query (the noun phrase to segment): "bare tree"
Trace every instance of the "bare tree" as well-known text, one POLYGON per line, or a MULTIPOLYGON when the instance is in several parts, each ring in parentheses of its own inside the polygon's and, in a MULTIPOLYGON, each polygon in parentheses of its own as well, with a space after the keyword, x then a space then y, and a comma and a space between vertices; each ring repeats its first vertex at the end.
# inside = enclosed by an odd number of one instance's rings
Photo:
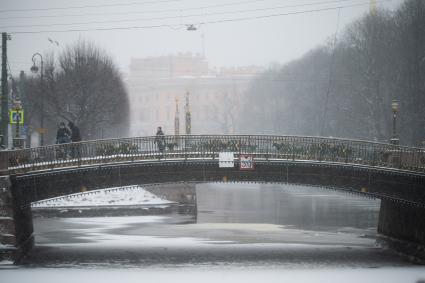
POLYGON ((246 120, 236 119, 244 124, 241 127, 250 132, 284 134, 318 135, 317 129, 324 128, 324 135, 342 137, 373 140, 388 142, 392 135, 391 99, 397 99, 400 104, 397 130, 402 144, 419 145, 425 141, 425 53, 425 2, 421 0, 406 0, 397 11, 391 12, 380 10, 373 14, 368 14, 354 22, 340 34, 334 54, 333 70, 330 74, 331 49, 326 45, 312 50, 299 59, 282 66, 266 71, 255 80, 243 100, 245 104, 243 111, 249 110, 251 114, 246 120), (327 114, 323 115, 322 110, 327 108, 327 114), (332 81, 331 91, 326 91, 332 81), (325 99, 324 93, 329 93, 329 98, 325 99))
MULTIPOLYGON (((38 78, 30 79, 31 90, 28 94, 28 108, 31 113, 30 117, 39 116, 42 108, 44 108, 44 114, 47 120, 47 124, 50 129, 49 138, 54 139, 55 127, 59 121, 71 121, 80 127, 83 138, 87 139, 122 136, 127 134, 128 129, 129 109, 128 97, 120 73, 110 57, 103 51, 90 42, 81 40, 67 48, 59 55, 57 63, 52 56, 46 56, 43 86, 38 78), (42 97, 44 102, 42 107, 41 106, 42 97)), ((31 119, 31 123, 37 123, 38 118, 31 119)))

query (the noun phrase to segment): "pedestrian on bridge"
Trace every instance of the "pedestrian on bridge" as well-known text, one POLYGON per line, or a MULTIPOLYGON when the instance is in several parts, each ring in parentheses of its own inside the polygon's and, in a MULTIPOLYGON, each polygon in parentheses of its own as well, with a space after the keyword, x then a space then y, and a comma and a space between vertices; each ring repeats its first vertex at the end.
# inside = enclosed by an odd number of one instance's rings
MULTIPOLYGON (((76 143, 81 141, 81 137, 79 128, 71 121, 70 122, 69 120, 68 125, 71 131, 71 141, 72 143, 76 143)), ((80 156, 80 144, 72 144, 71 151, 71 157, 75 158, 80 156)))
POLYGON ((71 131, 66 127, 64 122, 60 122, 59 127, 57 131, 56 142, 58 144, 62 144, 71 142, 71 131))
MULTIPOLYGON (((71 131, 66 127, 64 122, 60 122, 56 137, 56 144, 66 144, 71 142, 71 131)), ((67 146, 61 146, 56 148, 57 159, 58 158, 66 159, 68 154, 68 151, 67 146)))
POLYGON ((73 122, 69 121, 68 124, 68 126, 71 131, 71 141, 74 142, 80 142, 81 140, 80 130, 79 129, 73 122))
POLYGON ((165 148, 165 139, 164 134, 161 127, 158 127, 154 143, 156 143, 159 151, 160 151, 162 154, 165 148))

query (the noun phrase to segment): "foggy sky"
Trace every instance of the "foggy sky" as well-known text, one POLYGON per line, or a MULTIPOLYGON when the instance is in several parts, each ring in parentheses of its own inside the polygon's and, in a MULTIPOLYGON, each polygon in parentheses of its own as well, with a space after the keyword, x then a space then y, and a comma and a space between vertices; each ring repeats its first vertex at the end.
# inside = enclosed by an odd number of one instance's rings
MULTIPOLYGON (((131 58, 136 58, 176 54, 180 52, 204 53, 211 67, 256 65, 265 66, 276 63, 282 64, 298 57, 317 45, 322 44, 334 34, 337 26, 338 10, 333 10, 282 16, 269 17, 271 15, 358 4, 365 5, 340 9, 339 31, 343 30, 346 25, 369 10, 369 1, 353 0, 328 1, 324 0, 259 0, 255 1, 241 0, 220 0, 216 1, 198 0, 178 0, 165 2, 148 0, 112 0, 108 1, 92 0, 79 0, 75 1, 63 0, 0 0, 0 31, 12 33, 12 40, 8 42, 8 52, 10 67, 15 76, 21 70, 28 72, 32 64, 31 57, 34 52, 44 53, 51 52, 57 53, 68 44, 74 42, 80 38, 92 41, 102 47, 115 61, 123 73, 127 73, 131 58), (29 34, 21 34, 15 32, 40 31, 46 30, 50 31, 95 28, 125 28, 133 26, 154 26, 167 25, 162 27, 100 31, 52 32, 29 34), (259 16, 269 16, 266 18, 200 25, 196 23, 259 16), (102 7, 58 9, 54 8, 76 6, 94 6, 107 5, 102 7), (197 31, 186 31, 186 24, 195 24, 197 31), (15 9, 43 9, 53 8, 49 10, 15 11, 4 11, 15 9), (305 4, 305 6, 279 9, 278 7, 305 4), (128 5, 118 6, 110 6, 119 3, 133 3, 128 5), (80 24, 94 21, 107 23, 87 24, 80 24), (48 38, 58 42, 59 46, 50 42, 48 38), (136 21, 119 22, 118 21, 140 19, 136 21), (109 13, 102 15, 91 15, 95 13, 109 13), (240 12, 254 9, 258 11, 240 12), (193 9, 206 6, 210 8, 193 9), (27 25, 30 27, 11 27, 27 25), (18 18, 20 17, 38 17, 36 18, 18 18), (213 15, 209 13, 224 13, 213 15), (187 15, 199 15, 191 17, 187 15)), ((376 6, 395 9, 403 0, 378 2, 376 6)))

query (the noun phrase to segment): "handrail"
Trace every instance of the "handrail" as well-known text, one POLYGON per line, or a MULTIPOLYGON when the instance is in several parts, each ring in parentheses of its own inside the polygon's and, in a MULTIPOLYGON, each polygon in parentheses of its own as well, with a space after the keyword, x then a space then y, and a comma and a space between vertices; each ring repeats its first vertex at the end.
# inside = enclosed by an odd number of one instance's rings
MULTIPOLYGON (((394 145, 390 143, 381 142, 375 141, 371 141, 359 139, 340 138, 334 137, 311 136, 291 135, 274 135, 258 134, 252 135, 248 134, 228 135, 211 135, 204 134, 200 135, 180 135, 177 137, 206 137, 210 136, 217 137, 221 136, 244 137, 274 137, 285 138, 283 137, 290 138, 308 138, 326 140, 344 141, 361 142, 372 144, 381 145, 394 146, 402 148, 407 148, 421 150, 425 150, 425 148, 407 146, 399 145, 394 145)), ((155 138, 155 136, 140 136, 136 137, 131 137, 113 138, 90 140, 86 140, 78 142, 79 144, 87 143, 107 141, 113 141, 126 140, 146 138, 155 138)), ((48 145, 36 147, 31 148, 38 148, 55 146, 57 145, 48 145)), ((165 135, 165 137, 174 137, 174 135, 165 135)), ((12 149, 11 151, 19 151, 22 149, 12 149)))
POLYGON ((249 135, 184 135, 159 137, 154 136, 96 140, 16 150, 4 151, 0 154, 7 154, 7 166, 10 174, 21 174, 41 170, 50 170, 67 167, 75 167, 120 162, 131 162, 147 160, 170 159, 206 158, 217 159, 220 151, 233 151, 237 159, 242 154, 250 154, 259 159, 273 159, 336 162, 404 170, 425 173, 425 149, 365 141, 334 138, 303 136, 249 135))

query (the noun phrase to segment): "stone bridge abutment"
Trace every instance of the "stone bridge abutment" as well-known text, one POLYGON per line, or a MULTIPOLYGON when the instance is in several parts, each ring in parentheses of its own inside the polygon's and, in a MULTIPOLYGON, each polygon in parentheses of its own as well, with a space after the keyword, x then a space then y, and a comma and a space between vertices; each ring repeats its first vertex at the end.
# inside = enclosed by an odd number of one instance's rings
POLYGON ((2 257, 16 261, 28 252, 34 246, 33 225, 31 211, 31 207, 23 202, 21 196, 18 191, 13 190, 11 179, 4 167, 4 160, 0 160, 0 225, 0 261, 2 257))

